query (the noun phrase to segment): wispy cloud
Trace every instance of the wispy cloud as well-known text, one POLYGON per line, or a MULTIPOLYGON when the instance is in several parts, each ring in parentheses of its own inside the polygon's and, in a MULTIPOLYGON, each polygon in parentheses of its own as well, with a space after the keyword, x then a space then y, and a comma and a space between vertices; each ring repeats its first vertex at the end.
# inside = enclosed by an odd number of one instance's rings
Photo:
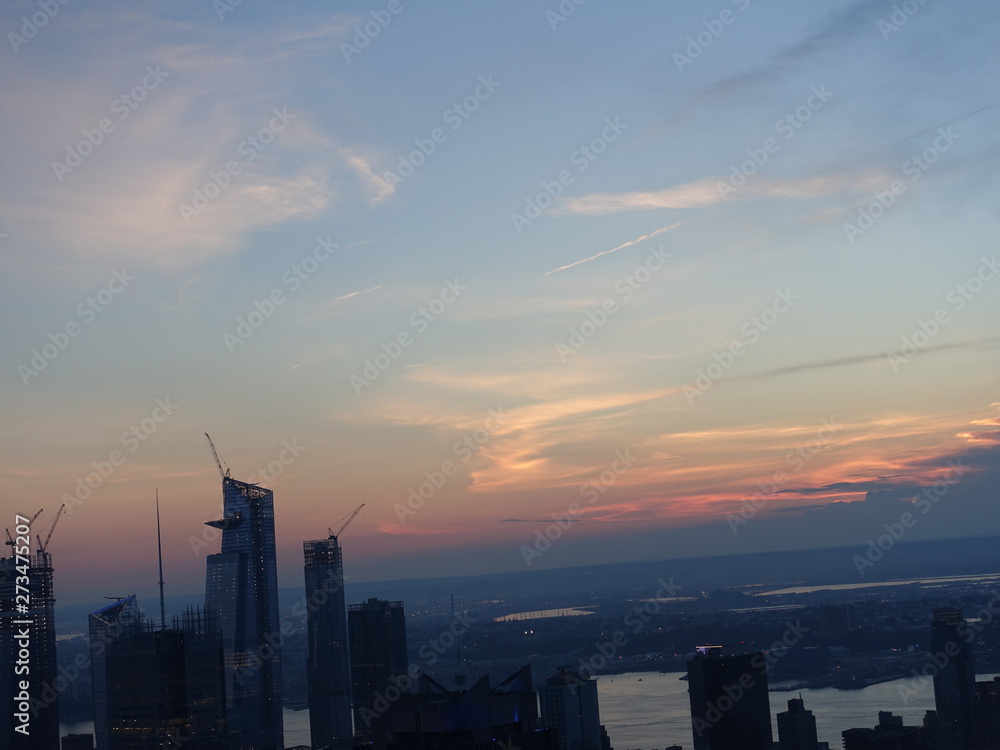
POLYGON ((568 264, 547 272, 543 275, 550 275, 568 269, 595 259, 635 245, 660 234, 678 227, 682 223, 678 222, 669 226, 663 227, 652 232, 618 246, 610 250, 603 251, 584 259, 568 264))

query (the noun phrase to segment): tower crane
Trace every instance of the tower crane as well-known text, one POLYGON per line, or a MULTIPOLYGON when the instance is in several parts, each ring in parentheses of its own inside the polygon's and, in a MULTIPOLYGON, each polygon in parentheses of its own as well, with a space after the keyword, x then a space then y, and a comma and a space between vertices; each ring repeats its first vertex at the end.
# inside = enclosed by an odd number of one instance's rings
MULTIPOLYGON (((12 547, 15 546, 15 542, 9 531, 9 529, 5 529, 7 538, 5 544, 12 547)), ((39 516, 43 513, 43 509, 40 509, 35 515, 30 518, 28 522, 29 528, 39 516)))
POLYGON ((230 477, 230 470, 227 465, 223 470, 223 466, 213 442, 208 433, 206 431, 205 435, 211 450, 214 459, 221 477, 225 479, 230 477))
POLYGON ((40 536, 36 536, 38 543, 38 547, 37 549, 39 553, 45 553, 49 542, 59 520, 65 508, 65 502, 60 507, 56 514, 53 522, 43 543, 40 536))
POLYGON ((328 531, 331 538, 338 538, 347 527, 354 519, 366 504, 367 503, 362 503, 357 509, 346 518, 346 520, 335 534, 329 527, 328 531))

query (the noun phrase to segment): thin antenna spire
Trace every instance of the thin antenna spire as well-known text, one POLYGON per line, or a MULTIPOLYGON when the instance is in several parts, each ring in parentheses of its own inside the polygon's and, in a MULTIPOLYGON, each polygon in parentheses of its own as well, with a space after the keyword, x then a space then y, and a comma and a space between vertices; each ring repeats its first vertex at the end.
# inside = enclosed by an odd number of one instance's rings
POLYGON ((158 497, 158 489, 156 489, 156 509, 157 531, 158 560, 159 570, 160 609, 161 617, 161 630, 166 630, 165 609, 162 551, 160 527, 160 519, 158 497))

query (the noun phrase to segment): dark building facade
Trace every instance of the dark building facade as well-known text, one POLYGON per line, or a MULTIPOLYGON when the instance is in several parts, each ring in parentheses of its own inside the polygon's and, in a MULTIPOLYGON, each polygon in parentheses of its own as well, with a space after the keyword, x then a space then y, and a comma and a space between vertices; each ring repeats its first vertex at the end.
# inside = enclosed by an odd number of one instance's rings
POLYGON ((961 610, 952 608, 935 608, 931 628, 931 652, 935 659, 943 661, 943 665, 935 672, 933 680, 936 712, 941 721, 952 729, 960 747, 971 747, 973 739, 973 707, 975 692, 975 671, 972 650, 965 632, 965 621, 961 610))
POLYGON ((270 490, 225 476, 223 480, 223 518, 207 524, 222 531, 222 551, 207 558, 206 589, 206 611, 221 630, 226 680, 227 720, 232 733, 263 733, 273 740, 260 750, 281 749, 283 733, 280 650, 272 645, 280 636, 273 506, 273 494, 270 490))
POLYGON ((604 731, 601 725, 596 679, 582 678, 566 669, 560 669, 559 673, 547 679, 538 691, 543 725, 555 731, 556 750, 602 750, 604 743, 604 731))
POLYGON ((13 544, 14 556, 0 558, 0 706, 0 747, 11 750, 59 750, 58 693, 53 687, 57 675, 51 554, 44 552, 17 557, 17 550, 27 552, 26 545, 13 544), (24 612, 18 611, 18 603, 26 603, 24 612))
POLYGON ((343 564, 341 550, 337 536, 331 535, 328 539, 304 542, 304 568, 307 609, 307 670, 311 739, 314 747, 351 744, 352 734, 351 672, 349 654, 347 617, 343 584, 343 564))
POLYGON ((777 713, 777 722, 780 750, 817 750, 818 746, 816 723, 813 713, 804 707, 804 701, 800 698, 788 700, 788 711, 777 713))
POLYGON ((696 657, 687 663, 688 686, 691 709, 694 750, 769 750, 772 740, 772 733, 765 658, 762 653, 724 655, 721 646, 699 647, 696 657))
POLYGON ((99 750, 159 750, 176 747, 192 748, 215 747, 226 738, 223 656, 219 633, 200 612, 192 611, 175 620, 172 629, 158 629, 140 616, 133 596, 90 615, 91 649, 93 653, 95 720, 99 750))
POLYGON ((391 683, 393 677, 405 675, 408 667, 407 658, 406 627, 403 603, 399 601, 387 601, 371 598, 366 602, 348 606, 348 635, 352 682, 355 738, 364 740, 371 739, 371 724, 378 715, 375 704, 378 697, 391 683))
POLYGON ((451 691, 427 676, 421 675, 417 692, 403 694, 372 722, 374 750, 510 750, 556 750, 554 730, 543 728, 538 719, 537 696, 532 687, 530 667, 525 667, 492 689, 486 676, 464 691, 451 691))

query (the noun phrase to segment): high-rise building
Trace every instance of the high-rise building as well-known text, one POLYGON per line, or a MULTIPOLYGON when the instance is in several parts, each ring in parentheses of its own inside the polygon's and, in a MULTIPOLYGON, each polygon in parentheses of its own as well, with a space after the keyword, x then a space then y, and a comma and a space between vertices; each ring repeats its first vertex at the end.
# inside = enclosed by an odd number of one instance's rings
POLYGON ((373 750, 459 750, 467 747, 482 750, 556 750, 553 729, 543 729, 538 720, 537 696, 532 687, 530 667, 525 667, 492 689, 487 675, 465 690, 450 690, 426 675, 420 675, 418 691, 401 694, 374 723, 373 750))
POLYGON ((352 739, 351 673, 349 656, 347 616, 343 584, 343 564, 341 550, 337 537, 331 534, 327 540, 304 541, 304 567, 307 610, 307 636, 308 640, 307 671, 311 740, 313 747, 325 747, 335 745, 349 745, 352 739))
POLYGON ((772 740, 772 734, 765 659, 762 653, 723 655, 722 646, 703 646, 687 665, 688 685, 692 719, 694 750, 769 750, 772 740))
POLYGON ((91 648, 93 657, 95 720, 99 750, 160 750, 164 748, 183 747, 198 750, 203 747, 225 747, 217 743, 226 737, 222 647, 218 631, 200 611, 190 611, 174 621, 172 629, 156 628, 139 614, 134 597, 129 597, 90 615, 91 648))
POLYGON ((94 750, 94 738, 92 734, 69 734, 62 737, 62 741, 61 750, 94 750))
POLYGON ((40 549, 33 554, 17 555, 18 547, 15 543, 13 556, 0 559, 0 707, 0 747, 11 750, 59 750, 58 693, 53 687, 57 674, 51 554, 40 549), (26 605, 23 611, 18 608, 19 603, 26 605))
POLYGON ((595 680, 574 674, 566 668, 561 668, 557 674, 548 678, 538 691, 543 725, 556 731, 556 750, 603 750, 605 735, 600 720, 597 685, 595 680))
POLYGON ((952 727, 960 747, 970 747, 973 739, 973 706, 976 689, 973 656, 969 640, 961 631, 965 623, 961 610, 954 608, 934 608, 933 614, 930 649, 936 661, 943 660, 944 664, 935 673, 933 679, 936 712, 943 724, 952 727))
POLYGON ((816 722, 812 711, 804 709, 804 701, 800 698, 788 700, 788 711, 777 713, 777 722, 780 750, 817 750, 818 744, 816 722))
POLYGON ((372 721, 379 715, 374 705, 378 697, 392 682, 392 678, 407 674, 406 622, 402 602, 371 598, 366 602, 348 606, 348 635, 352 682, 355 738, 370 741, 372 721))
POLYGON ((260 750, 281 749, 283 741, 280 650, 273 645, 280 635, 273 508, 273 493, 268 489, 235 480, 226 475, 223 479, 223 518, 206 524, 222 531, 222 551, 207 558, 206 589, 206 610, 221 629, 226 679, 227 720, 232 733, 264 733, 273 737, 273 742, 260 750))

